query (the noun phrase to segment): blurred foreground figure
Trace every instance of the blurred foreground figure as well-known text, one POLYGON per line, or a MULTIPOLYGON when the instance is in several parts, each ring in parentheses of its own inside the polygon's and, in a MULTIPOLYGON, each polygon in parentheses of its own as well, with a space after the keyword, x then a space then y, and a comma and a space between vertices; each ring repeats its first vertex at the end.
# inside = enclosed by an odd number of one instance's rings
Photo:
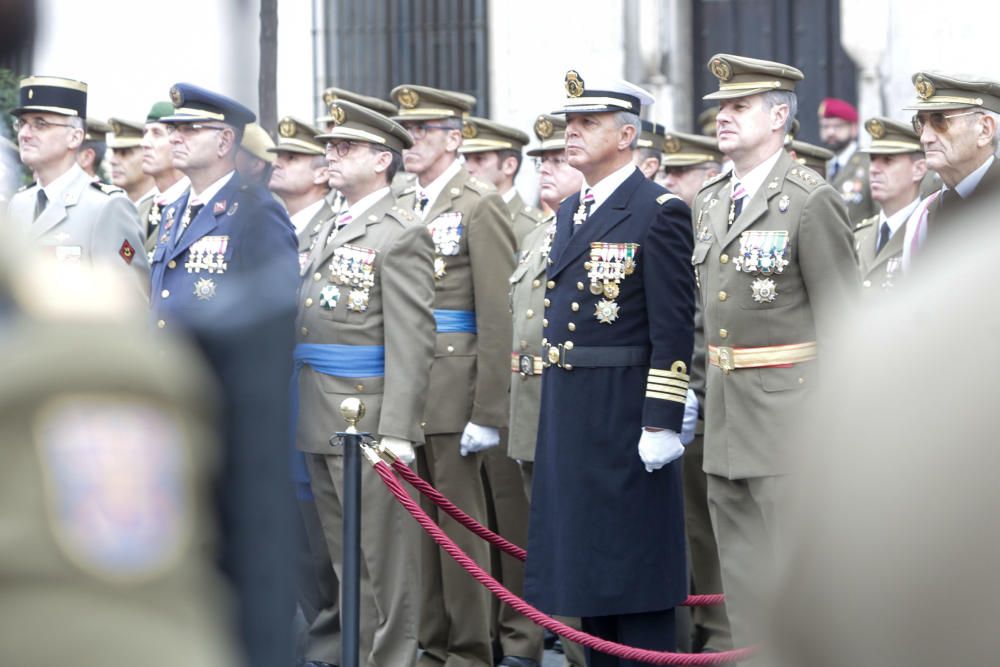
POLYGON ((831 361, 813 414, 802 417, 811 439, 796 441, 807 455, 802 483, 788 505, 802 512, 787 535, 795 536, 781 564, 783 572, 775 597, 776 638, 782 665, 838 666, 843 665, 996 665, 1000 642, 995 626, 1000 613, 1000 582, 994 568, 1000 557, 1000 515, 995 511, 1000 497, 995 472, 1000 466, 995 411, 1000 385, 995 369, 1000 360, 1000 349, 981 340, 1000 325, 998 311, 981 306, 995 291, 989 252, 1000 239, 995 223, 996 195, 984 199, 962 222, 978 242, 972 250, 965 235, 950 235, 928 260, 927 268, 896 292, 899 300, 868 314, 831 350, 831 361), (947 385, 933 381, 930 366, 946 358, 947 385), (961 604, 961 613, 941 613, 951 603, 961 604))
POLYGON ((197 357, 172 341, 160 341, 159 354, 148 335, 141 298, 108 267, 94 269, 54 264, 16 267, 0 257, 3 344, 0 362, 0 526, 0 663, 7 665, 128 665, 217 667, 236 664, 229 636, 228 594, 213 562, 215 525, 209 483, 220 444, 213 428, 215 402, 210 381, 197 357))

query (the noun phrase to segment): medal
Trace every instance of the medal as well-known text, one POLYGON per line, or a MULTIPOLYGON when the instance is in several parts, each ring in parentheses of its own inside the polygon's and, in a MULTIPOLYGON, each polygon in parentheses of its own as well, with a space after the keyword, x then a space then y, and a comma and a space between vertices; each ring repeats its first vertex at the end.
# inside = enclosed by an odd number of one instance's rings
POLYGON ((776 298, 777 294, 775 282, 769 278, 757 278, 751 284, 751 288, 753 299, 756 303, 772 303, 776 298))
POLYGON ((322 308, 329 310, 335 309, 339 300, 340 292, 339 288, 329 284, 324 286, 320 292, 319 299, 319 303, 322 308))
POLYGON ((194 294, 198 300, 208 300, 215 296, 216 290, 216 285, 212 279, 208 278, 201 278, 194 284, 194 294))
POLYGON ((611 300, 602 299, 596 304, 595 311, 595 315, 598 321, 603 324, 610 324, 617 320, 620 308, 618 304, 611 300))
POLYGON ((446 273, 446 263, 443 257, 437 256, 434 259, 434 276, 435 280, 440 280, 446 273))
POLYGON ((367 311, 369 295, 367 289, 355 289, 350 291, 347 305, 348 309, 354 312, 363 312, 367 311))

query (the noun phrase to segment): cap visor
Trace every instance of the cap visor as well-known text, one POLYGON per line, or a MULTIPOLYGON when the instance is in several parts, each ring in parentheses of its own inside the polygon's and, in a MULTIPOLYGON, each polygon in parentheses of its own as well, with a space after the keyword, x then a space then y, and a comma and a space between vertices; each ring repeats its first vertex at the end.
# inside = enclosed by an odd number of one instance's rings
POLYGON ((558 145, 535 147, 526 151, 526 155, 534 157, 542 155, 546 153, 557 152, 561 152, 565 150, 565 142, 560 142, 558 145))
POLYGON ((564 107, 550 112, 553 115, 564 115, 574 113, 600 113, 607 112, 628 111, 627 109, 601 104, 596 104, 592 105, 584 105, 564 107))
POLYGON ((720 90, 710 94, 703 96, 702 100, 710 100, 733 99, 755 95, 776 90, 775 88, 755 88, 743 90, 720 90))
POLYGON ((925 110, 931 111, 942 110, 951 110, 975 108, 983 108, 978 105, 947 102, 925 102, 921 101, 908 106, 903 107, 904 110, 912 110, 916 111, 925 110))
POLYGON ((15 116, 31 111, 51 113, 68 116, 80 116, 75 110, 69 108, 45 106, 38 106, 30 105, 28 106, 20 107, 13 109, 10 113, 15 116))
POLYGON ((158 122, 167 124, 176 123, 203 122, 208 122, 212 121, 219 122, 223 122, 211 117, 202 115, 172 115, 160 118, 158 122))
POLYGON ((410 121, 447 120, 445 119, 459 118, 457 115, 449 115, 429 113, 425 114, 416 112, 411 114, 391 116, 390 119, 401 124, 410 121))
POLYGON ((325 150, 318 147, 312 150, 297 146, 281 145, 265 148, 265 152, 274 154, 287 153, 292 153, 306 155, 315 155, 320 156, 325 155, 325 150))
POLYGON ((105 142, 109 148, 133 148, 141 146, 141 139, 124 139, 122 140, 113 140, 105 142))

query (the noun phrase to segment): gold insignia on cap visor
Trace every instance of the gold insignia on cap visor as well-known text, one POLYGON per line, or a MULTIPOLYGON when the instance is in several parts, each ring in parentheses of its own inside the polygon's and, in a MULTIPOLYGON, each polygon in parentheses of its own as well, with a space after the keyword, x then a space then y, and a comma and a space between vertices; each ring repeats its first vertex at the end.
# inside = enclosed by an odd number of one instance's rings
POLYGON ((29 88, 28 93, 27 95, 29 100, 32 99, 33 99, 34 93, 33 88, 29 88))
POLYGON ((463 122, 462 133, 463 138, 468 139, 474 138, 478 135, 478 131, 476 127, 473 123, 463 122))
POLYGON ((112 131, 115 135, 121 135, 123 131, 122 125, 117 121, 113 121, 110 123, 112 131))
POLYGON ((329 107, 337 98, 331 91, 328 90, 324 92, 323 97, 324 104, 329 107))
POLYGON ((536 121, 534 125, 534 131, 539 138, 543 140, 551 137, 554 131, 554 127, 551 121, 543 116, 540 116, 536 121))
POLYGON ((411 109, 416 108, 420 101, 420 97, 418 93, 409 88, 405 88, 400 90, 397 96, 400 106, 406 109, 411 109))
POLYGON ((296 137, 296 124, 290 117, 284 117, 279 124, 279 133, 281 137, 288 138, 296 137))
POLYGON ((876 119, 874 119, 867 122, 867 130, 874 139, 882 139, 885 135, 885 127, 882 122, 876 119))
POLYGON ((917 80, 915 83, 915 87, 918 95, 924 100, 928 99, 934 95, 936 91, 934 85, 927 79, 921 76, 917 80))
POLYGON ((341 125, 345 122, 346 116, 344 109, 334 102, 329 108, 331 122, 337 125, 341 125))
POLYGON ((678 153, 681 149, 681 145, 679 140, 675 137, 669 134, 665 139, 663 144, 664 152, 669 153, 678 153))
POLYGON ((722 81, 727 81, 732 78, 733 74, 731 66, 725 61, 719 58, 714 58, 710 64, 710 70, 712 74, 722 81))
POLYGON ((183 98, 180 92, 176 86, 172 86, 169 92, 169 94, 172 104, 176 107, 180 107, 183 103, 183 98))
POLYGON ((582 96, 585 90, 584 81, 577 71, 573 70, 569 70, 566 74, 565 79, 565 89, 568 96, 574 98, 582 96))

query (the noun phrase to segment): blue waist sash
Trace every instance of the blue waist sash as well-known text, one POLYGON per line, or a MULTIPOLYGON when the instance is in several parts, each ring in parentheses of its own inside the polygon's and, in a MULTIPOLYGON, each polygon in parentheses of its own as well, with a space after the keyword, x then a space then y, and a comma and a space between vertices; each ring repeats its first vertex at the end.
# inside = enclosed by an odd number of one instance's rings
POLYGON ((384 376, 384 346, 365 346, 326 344, 297 344, 293 353, 294 369, 291 382, 292 450, 291 472, 293 481, 297 484, 297 494, 300 500, 307 500, 312 498, 309 488, 309 478, 304 456, 296 447, 296 436, 299 404, 298 389, 299 372, 304 365, 308 365, 315 371, 326 375, 355 378, 384 376))
POLYGON ((477 329, 474 311, 434 309, 433 313, 436 321, 436 329, 438 333, 477 333, 477 329))

